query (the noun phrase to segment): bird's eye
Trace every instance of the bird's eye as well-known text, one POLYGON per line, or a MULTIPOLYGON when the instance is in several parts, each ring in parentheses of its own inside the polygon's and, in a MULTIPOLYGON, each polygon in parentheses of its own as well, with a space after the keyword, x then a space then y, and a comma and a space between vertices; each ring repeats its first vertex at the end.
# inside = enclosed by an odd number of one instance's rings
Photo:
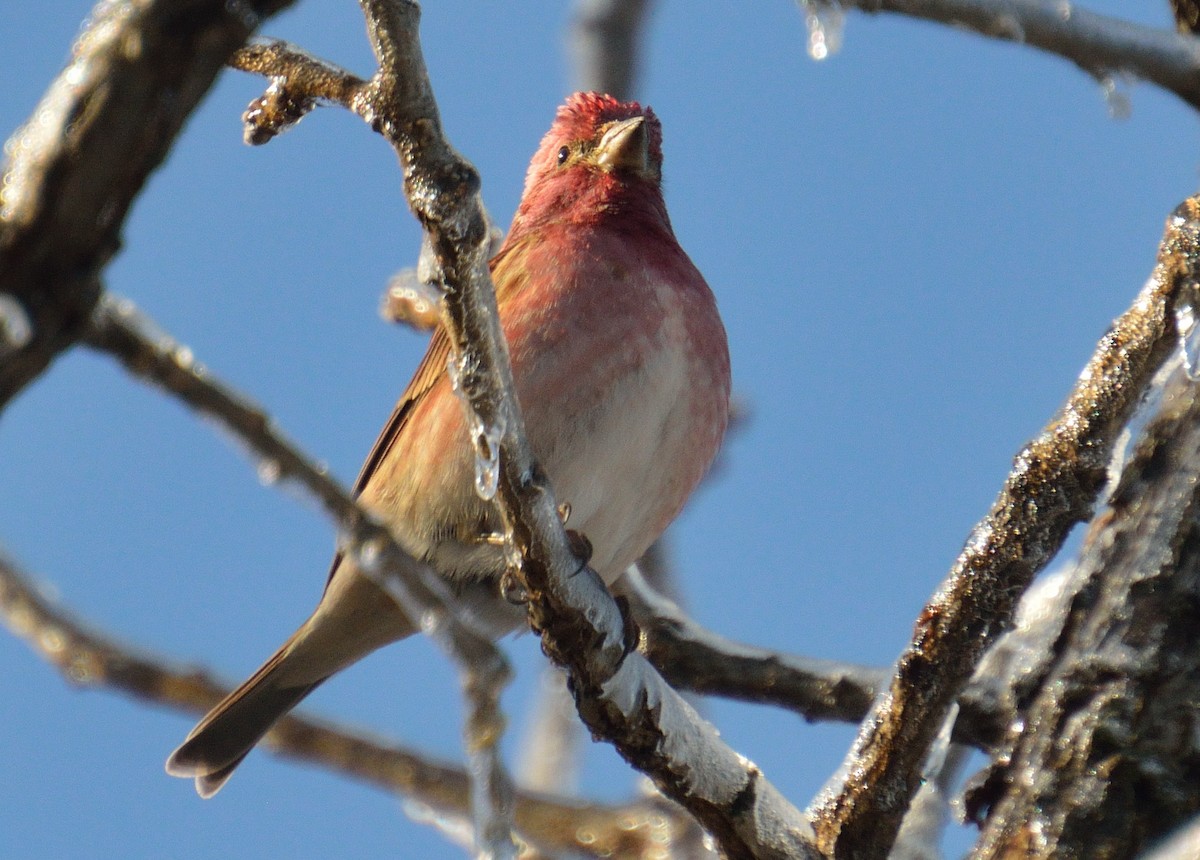
POLYGON ((570 148, 567 146, 562 146, 558 152, 557 157, 558 166, 564 164, 567 160, 570 154, 570 148))

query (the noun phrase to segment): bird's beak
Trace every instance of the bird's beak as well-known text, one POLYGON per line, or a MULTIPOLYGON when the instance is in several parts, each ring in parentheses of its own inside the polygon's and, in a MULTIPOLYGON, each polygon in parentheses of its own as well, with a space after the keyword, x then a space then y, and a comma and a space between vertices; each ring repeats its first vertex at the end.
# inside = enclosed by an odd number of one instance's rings
POLYGON ((644 117, 638 116, 616 122, 606 129, 594 153, 595 163, 603 169, 609 171, 624 169, 645 176, 649 171, 649 141, 644 117))

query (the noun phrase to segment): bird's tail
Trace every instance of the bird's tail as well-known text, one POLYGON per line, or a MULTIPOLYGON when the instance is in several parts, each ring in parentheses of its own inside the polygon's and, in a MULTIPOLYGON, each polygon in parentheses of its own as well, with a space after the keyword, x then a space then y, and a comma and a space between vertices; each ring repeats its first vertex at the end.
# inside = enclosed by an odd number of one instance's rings
POLYGON ((296 637, 293 637, 252 676, 211 710, 167 760, 166 771, 173 776, 194 778, 197 792, 204 798, 211 797, 224 785, 234 770, 275 723, 318 686, 325 679, 294 685, 282 683, 282 672, 296 637))
POLYGON ((412 634, 416 630, 391 598, 339 558, 325 593, 315 612, 264 665, 205 716, 168 760, 165 768, 170 775, 195 779, 197 791, 203 798, 211 797, 224 785, 233 771, 276 722, 330 676, 384 645, 412 634))

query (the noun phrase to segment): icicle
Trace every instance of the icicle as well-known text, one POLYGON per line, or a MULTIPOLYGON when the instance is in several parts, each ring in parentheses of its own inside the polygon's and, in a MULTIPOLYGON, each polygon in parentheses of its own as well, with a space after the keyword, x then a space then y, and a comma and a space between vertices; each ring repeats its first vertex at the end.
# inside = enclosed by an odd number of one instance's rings
POLYGON ((845 14, 838 0, 797 0, 804 15, 809 34, 807 47, 810 57, 816 61, 821 61, 836 53, 840 49, 843 37, 845 14))

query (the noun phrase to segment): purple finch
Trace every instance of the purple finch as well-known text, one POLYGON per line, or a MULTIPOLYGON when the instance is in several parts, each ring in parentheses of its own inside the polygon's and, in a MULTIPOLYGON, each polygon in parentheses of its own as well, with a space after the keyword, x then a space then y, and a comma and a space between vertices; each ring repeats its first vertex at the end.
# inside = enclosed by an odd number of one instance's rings
MULTIPOLYGON (((651 109, 588 92, 568 98, 531 161, 522 199, 506 240, 491 264, 500 315, 531 447, 551 480, 557 498, 570 506, 570 526, 590 539, 592 568, 610 585, 649 548, 679 511, 714 459, 727 425, 730 376, 726 338, 711 291, 673 235, 661 190, 661 126, 651 109)), ((475 464, 464 410, 447 375, 448 340, 440 328, 361 471, 355 490, 362 502, 389 523, 408 552, 431 565, 498 635, 520 626, 524 614, 499 596, 499 583, 506 566, 503 548, 488 538, 501 528, 495 508, 475 490, 475 464)), ((272 725, 325 679, 380 647, 413 634, 416 628, 403 612, 345 556, 337 555, 323 596, 311 617, 255 674, 209 713, 168 760, 168 773, 195 778, 199 794, 211 797, 272 725)))

